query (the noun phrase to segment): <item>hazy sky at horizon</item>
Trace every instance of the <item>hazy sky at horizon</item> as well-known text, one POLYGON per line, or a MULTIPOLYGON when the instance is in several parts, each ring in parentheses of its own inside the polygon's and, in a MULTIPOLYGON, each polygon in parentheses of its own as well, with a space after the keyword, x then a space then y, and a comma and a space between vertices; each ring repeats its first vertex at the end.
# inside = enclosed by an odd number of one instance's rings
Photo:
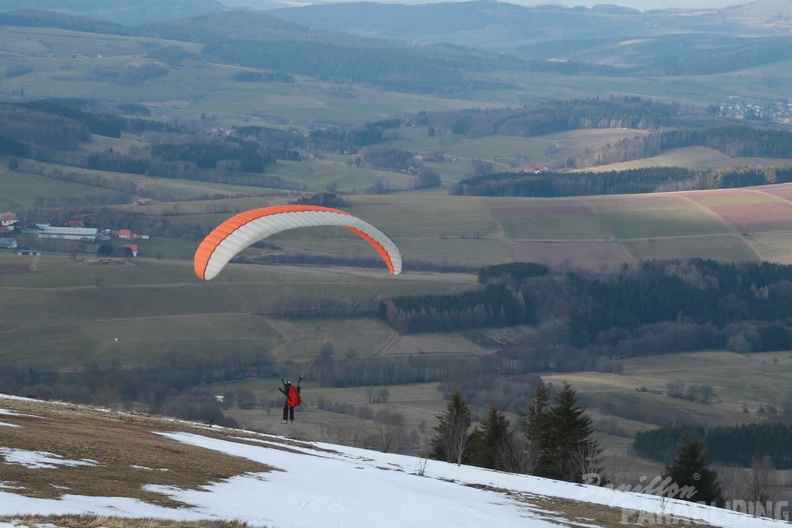
POLYGON ((611 4, 643 10, 677 8, 697 9, 702 8, 717 8, 748 3, 748 1, 732 0, 632 0, 598 1, 564 0, 552 2, 529 0, 509 0, 509 3, 521 5, 536 5, 550 3, 555 3, 570 6, 580 5, 589 7, 600 4, 611 4))
MULTIPOLYGON (((600 4, 609 4, 638 9, 642 11, 654 9, 684 8, 689 9, 699 9, 704 8, 715 9, 724 7, 749 3, 752 0, 610 0, 501 0, 507 3, 526 6, 533 6, 553 3, 570 7, 575 6, 585 6, 589 7, 600 4)), ((325 4, 329 3, 363 1, 361 0, 274 0, 278 3, 296 5, 325 4)), ((391 3, 414 4, 437 3, 441 1, 452 1, 459 2, 468 0, 369 0, 380 3, 391 3)), ((232 5, 243 5, 255 8, 260 1, 254 0, 220 0, 221 2, 232 5)), ((260 0, 262 4, 272 1, 260 0)))

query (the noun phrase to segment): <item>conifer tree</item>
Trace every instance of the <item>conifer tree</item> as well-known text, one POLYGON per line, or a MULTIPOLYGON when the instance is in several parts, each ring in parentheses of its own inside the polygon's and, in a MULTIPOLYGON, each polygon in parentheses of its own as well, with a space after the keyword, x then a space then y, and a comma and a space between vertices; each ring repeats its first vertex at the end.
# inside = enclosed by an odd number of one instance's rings
POLYGON ((554 399, 554 404, 551 408, 548 403, 549 389, 538 389, 531 403, 533 407, 527 414, 523 429, 527 439, 539 449, 534 475, 572 482, 583 482, 585 476, 601 471, 601 450, 594 436, 591 420, 577 404, 577 394, 570 384, 564 381, 564 386, 554 399))
POLYGON ((436 434, 430 441, 430 458, 460 464, 467 461, 470 448, 470 435, 469 430, 471 423, 471 413, 469 408, 463 400, 460 392, 455 390, 445 412, 437 416, 439 423, 435 428, 436 434))
POLYGON ((591 419, 585 414, 585 410, 577 406, 577 398, 576 393, 568 382, 564 382, 562 390, 555 397, 554 406, 549 414, 550 437, 547 452, 549 459, 546 463, 549 472, 548 477, 573 482, 580 482, 585 474, 599 472, 599 456, 601 451, 593 435, 591 419))
POLYGON ((472 465, 492 469, 507 470, 510 448, 510 440, 509 421, 502 412, 497 409, 492 402, 488 416, 477 428, 473 435, 470 461, 472 465))
POLYGON ((682 444, 680 450, 672 464, 666 466, 662 479, 670 481, 664 487, 667 496, 694 502, 703 502, 721 507, 725 504, 718 478, 718 472, 707 467, 707 459, 702 441, 690 434, 686 434, 682 439, 682 444))
POLYGON ((523 433, 528 443, 528 456, 531 460, 532 473, 538 476, 548 476, 550 472, 550 459, 548 451, 551 437, 549 407, 549 387, 538 387, 529 403, 526 411, 523 415, 522 428, 523 433))

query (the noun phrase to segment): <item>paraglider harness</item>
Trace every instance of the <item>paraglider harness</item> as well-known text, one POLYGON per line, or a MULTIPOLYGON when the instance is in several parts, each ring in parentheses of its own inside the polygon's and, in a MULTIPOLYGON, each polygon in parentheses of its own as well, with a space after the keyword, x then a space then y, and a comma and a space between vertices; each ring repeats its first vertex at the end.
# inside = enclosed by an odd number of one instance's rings
POLYGON ((298 407, 302 402, 301 395, 297 387, 288 384, 287 389, 287 405, 290 407, 298 407))
POLYGON ((277 389, 286 396, 283 409, 283 423, 294 422, 294 408, 300 405, 302 401, 299 385, 302 379, 301 375, 296 386, 292 386, 291 383, 281 378, 282 386, 277 389))
POLYGON ((281 377, 281 382, 283 386, 277 389, 286 396, 285 406, 291 408, 301 405, 302 399, 300 392, 300 384, 302 380, 302 376, 300 376, 297 385, 294 386, 288 381, 281 377))

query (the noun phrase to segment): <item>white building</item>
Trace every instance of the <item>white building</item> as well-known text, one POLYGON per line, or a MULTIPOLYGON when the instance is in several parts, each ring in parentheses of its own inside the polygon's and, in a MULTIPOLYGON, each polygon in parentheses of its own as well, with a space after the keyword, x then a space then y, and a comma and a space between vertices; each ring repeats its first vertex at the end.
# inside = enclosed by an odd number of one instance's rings
POLYGON ((56 227, 45 225, 39 225, 38 238, 52 238, 72 240, 90 241, 94 241, 100 232, 97 228, 63 227, 56 227))

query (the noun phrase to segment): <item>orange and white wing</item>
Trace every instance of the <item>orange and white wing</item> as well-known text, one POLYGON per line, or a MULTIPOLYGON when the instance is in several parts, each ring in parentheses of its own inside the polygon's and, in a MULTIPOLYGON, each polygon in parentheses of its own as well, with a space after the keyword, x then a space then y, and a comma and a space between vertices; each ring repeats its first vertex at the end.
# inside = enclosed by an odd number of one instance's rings
POLYGON ((210 280, 216 276, 233 257, 252 244, 279 232, 295 228, 319 226, 342 226, 354 232, 374 247, 392 274, 400 274, 402 266, 402 258, 396 245, 385 235, 375 227, 355 216, 340 210, 320 206, 298 205, 287 205, 260 208, 241 213, 227 220, 213 230, 200 244, 195 254, 194 265, 196 275, 202 280, 210 280))

